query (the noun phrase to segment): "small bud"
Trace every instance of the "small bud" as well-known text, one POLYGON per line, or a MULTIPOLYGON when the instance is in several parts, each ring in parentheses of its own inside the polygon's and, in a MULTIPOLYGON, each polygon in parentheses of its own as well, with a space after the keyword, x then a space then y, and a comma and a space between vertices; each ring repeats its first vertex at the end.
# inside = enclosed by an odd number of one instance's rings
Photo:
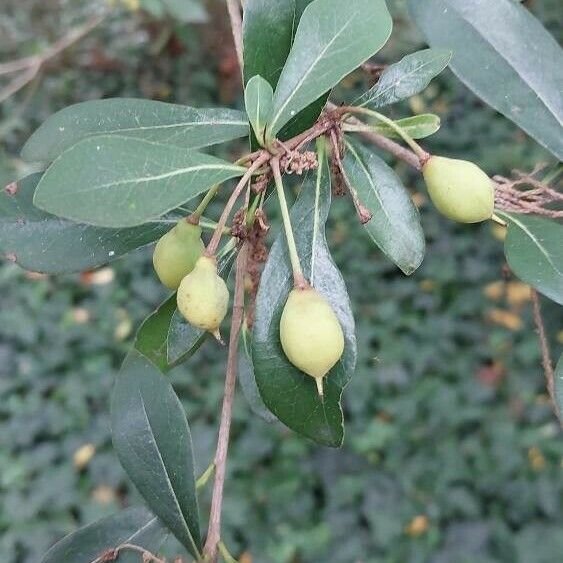
POLYGON ((293 289, 290 293, 284 308, 280 323, 280 337, 283 350, 290 362, 306 374, 315 378, 319 394, 323 395, 323 379, 330 370, 342 356, 344 349, 344 338, 341 326, 332 308, 322 295, 312 288, 302 289, 293 289))
POLYGON ((203 253, 204 245, 201 239, 201 228, 182 219, 177 224, 174 228, 163 236, 156 244, 153 255, 153 264, 160 281, 167 287, 174 290, 178 288, 183 278, 192 271, 197 260, 203 253))
POLYGON ((474 223, 492 218, 494 207, 494 186, 492 180, 476 165, 469 161, 453 159, 437 156, 431 156, 424 165, 422 170, 431 200, 439 211, 448 218, 463 223, 474 223))

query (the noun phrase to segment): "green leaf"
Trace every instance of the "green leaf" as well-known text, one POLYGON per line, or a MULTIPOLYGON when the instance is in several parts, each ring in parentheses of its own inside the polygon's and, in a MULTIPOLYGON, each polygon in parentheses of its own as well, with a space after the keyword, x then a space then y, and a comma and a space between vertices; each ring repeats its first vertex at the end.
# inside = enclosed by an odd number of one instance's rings
POLYGON ((407 275, 412 274, 422 262, 425 251, 425 240, 418 212, 401 180, 389 166, 374 153, 361 145, 347 141, 343 164, 346 181, 356 192, 361 202, 374 216, 364 226, 369 235, 381 250, 407 275))
POLYGON ((489 105, 510 119, 561 160, 563 160, 563 105, 560 100, 563 87, 563 51, 554 39, 531 13, 519 3, 512 0, 475 0, 471 2, 464 0, 409 0, 412 16, 432 46, 451 49, 454 53, 450 66, 458 78, 489 105))
POLYGON ((205 23, 208 19, 207 13, 201 2, 198 0, 161 0, 170 16, 178 20, 183 23, 205 23))
POLYGON ((130 478, 150 508, 197 560, 201 550, 201 541, 199 525, 199 513, 196 493, 191 435, 183 407, 166 378, 155 366, 136 350, 132 350, 124 361, 113 392, 111 412, 113 443, 121 463, 130 478))
MULTIPOLYGON (((142 547, 154 553, 169 533, 158 519, 145 508, 138 507, 128 509, 114 515, 103 518, 94 523, 80 529, 64 538, 52 547, 44 556, 41 563, 90 563, 98 558, 107 550, 126 543, 142 547)), ((128 551, 122 551, 119 556, 119 563, 138 563, 140 554, 128 551)))
POLYGON ((504 247, 506 258, 510 268, 516 276, 536 289, 541 293, 559 304, 563 305, 563 225, 547 219, 534 216, 509 213, 497 211, 496 213, 508 222, 508 229, 504 247))
MULTIPOLYGON (((401 127, 405 132, 415 139, 422 139, 427 137, 438 131, 440 127, 440 118, 434 114, 422 114, 414 116, 395 120, 395 123, 401 127)), ((398 138, 400 137, 395 130, 388 125, 380 122, 370 123, 367 127, 363 125, 345 124, 345 131, 372 131, 383 135, 390 138, 398 138)))
POLYGON ((27 270, 54 274, 72 272, 79 272, 97 267, 152 242, 169 230, 170 225, 160 222, 124 229, 107 229, 73 222, 42 211, 33 205, 33 199, 36 187, 42 177, 39 172, 12 184, 0 193, 0 250, 27 270))
POLYGON ((260 144, 264 146, 264 136, 266 127, 272 114, 273 106, 273 91, 271 86, 265 79, 258 75, 256 75, 249 80, 245 89, 245 105, 247 114, 254 131, 256 137, 260 144))
POLYGON ((125 227, 138 225, 156 218, 188 201, 214 185, 243 174, 246 169, 208 155, 171 146, 137 139, 114 136, 100 136, 83 140, 66 151, 53 162, 40 181, 35 193, 34 204, 48 212, 73 220, 104 227, 125 227))
POLYGON ((557 408, 560 414, 563 413, 563 354, 561 354, 557 363, 554 376, 555 392, 557 404, 557 408))
POLYGON ((214 109, 201 109, 149 100, 120 98, 82 102, 68 107, 48 118, 27 141, 22 150, 23 160, 32 161, 50 162, 67 149, 82 139, 96 135, 117 134, 122 137, 136 138, 179 147, 185 149, 196 149, 243 137, 248 134, 248 122, 243 112, 220 108, 214 109))
POLYGON ((439 74, 447 67, 452 55, 451 51, 443 49, 426 49, 407 55, 398 62, 385 69, 378 81, 370 90, 360 97, 357 103, 362 106, 368 106, 374 109, 395 103, 415 95, 424 90, 433 78, 439 74))
POLYGON ((152 314, 147 317, 141 325, 137 333, 134 345, 135 349, 145 356, 149 360, 153 363, 165 374, 173 366, 168 364, 167 355, 167 346, 168 332, 171 324, 172 318, 176 310, 176 294, 174 293, 159 306, 152 314))
POLYGON ((266 407, 260 395, 256 382, 252 357, 252 337, 245 323, 244 322, 239 340, 238 361, 238 380, 243 394, 249 405, 252 412, 264 420, 269 423, 273 422, 277 419, 266 407))
POLYGON ((344 281, 330 255, 324 231, 331 200, 330 176, 326 156, 322 155, 316 181, 312 175, 305 180, 299 197, 291 211, 291 218, 303 271, 311 283, 332 305, 343 328, 345 339, 345 350, 342 358, 324 380, 324 400, 318 395, 314 379, 300 371, 289 362, 281 348, 279 332, 279 323, 283 308, 293 285, 292 271, 285 236, 281 232, 272 247, 262 276, 257 298, 252 344, 255 378, 264 403, 277 418, 293 430, 321 444, 334 447, 340 446, 343 439, 343 416, 340 403, 343 390, 353 374, 356 360, 356 343, 354 321, 344 281))
POLYGON ((293 45, 280 77, 274 96, 274 114, 268 129, 268 136, 273 138, 289 120, 328 91, 359 65, 378 51, 386 42, 392 30, 392 21, 385 4, 384 0, 357 0, 353 2, 344 2, 340 0, 315 0, 304 11, 299 24, 293 45))

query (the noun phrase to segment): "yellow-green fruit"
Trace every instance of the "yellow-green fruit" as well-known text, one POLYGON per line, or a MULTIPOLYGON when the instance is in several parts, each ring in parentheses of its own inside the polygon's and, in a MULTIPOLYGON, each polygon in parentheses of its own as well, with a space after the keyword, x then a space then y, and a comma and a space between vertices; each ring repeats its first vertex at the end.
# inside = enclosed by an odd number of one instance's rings
POLYGON ((435 156, 431 156, 422 169, 423 174, 431 200, 439 211, 448 218, 463 223, 475 223, 491 218, 494 208, 494 186, 492 181, 477 165, 468 161, 435 156))
POLYGON ((229 297, 229 293, 224 281, 217 273, 217 264, 215 259, 203 255, 196 263, 193 271, 183 278, 178 289, 177 296, 177 304, 180 312, 190 324, 196 327, 213 333, 216 338, 220 341, 219 328, 227 312, 229 297))
POLYGON ((153 255, 153 262, 154 268, 161 282, 167 287, 174 290, 178 288, 183 278, 192 271, 197 260, 202 254, 205 247, 201 238, 201 227, 190 223, 183 219, 157 242, 153 255))
POLYGON ((280 323, 280 337, 283 350, 290 362, 302 371, 316 379, 319 394, 322 395, 322 379, 338 361, 344 352, 344 337, 342 329, 337 317, 329 303, 313 288, 307 289, 293 289, 290 293, 284 308, 280 323))

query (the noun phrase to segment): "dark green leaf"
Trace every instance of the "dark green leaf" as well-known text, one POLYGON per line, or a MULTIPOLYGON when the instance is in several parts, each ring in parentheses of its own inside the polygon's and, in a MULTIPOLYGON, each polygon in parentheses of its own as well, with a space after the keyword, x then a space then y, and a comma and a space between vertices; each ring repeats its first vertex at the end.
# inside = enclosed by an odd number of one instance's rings
POLYGON ((254 131, 256 137, 261 145, 264 145, 264 135, 267 123, 271 117, 273 106, 273 91, 271 86, 265 79, 258 75, 256 75, 249 80, 245 88, 245 105, 247 114, 254 131))
POLYGON ((252 411, 264 420, 270 423, 277 419, 266 407, 261 397, 256 383, 251 354, 252 346, 251 341, 252 337, 245 323, 242 328, 239 340, 238 361, 238 379, 243 393, 252 411))
POLYGON ((560 100, 563 87, 563 52, 555 40, 521 3, 510 0, 476 0, 472 2, 465 0, 409 0, 410 8, 416 22, 432 46, 450 48, 454 53, 450 66, 456 75, 474 92, 488 104, 514 122, 561 160, 563 160, 563 105, 560 100))
POLYGON ((346 145, 346 153, 344 159, 344 172, 348 183, 357 193, 361 202, 374 216, 364 225, 369 235, 382 251, 407 275, 413 273, 422 262, 425 251, 425 242, 418 212, 400 179, 390 167, 374 153, 359 144, 353 144, 348 141, 346 145))
POLYGON ((168 381, 156 367, 136 350, 132 350, 124 362, 116 383, 112 400, 112 431, 114 446, 123 467, 151 509, 190 552, 197 558, 201 549, 198 506, 196 494, 191 436, 183 407, 168 381))
POLYGON ((0 195, 0 248, 4 254, 17 261, 23 268, 33 271, 53 273, 79 272, 100 266, 139 247, 146 245, 157 239, 170 229, 170 225, 160 222, 124 229, 108 229, 73 222, 42 211, 33 205, 33 198, 36 187, 41 178, 41 174, 32 174, 6 188, 0 195))
MULTIPOLYGON (((122 544, 127 543, 142 547, 153 552, 157 550, 166 537, 168 532, 158 519, 145 508, 131 508, 119 513, 102 519, 79 530, 65 537, 51 548, 42 559, 42 563, 90 563, 102 555, 106 550, 117 547, 122 544)), ((119 562, 134 563, 139 562, 139 554, 123 551, 119 557, 119 562)))
POLYGON ((66 218, 104 227, 125 227, 138 225, 154 219, 192 199, 213 185, 243 174, 245 169, 209 155, 143 140, 116 136, 99 136, 83 140, 66 151, 54 161, 45 173, 36 189, 34 204, 47 211, 66 218))
MULTIPOLYGON (((440 126, 440 118, 434 114, 422 114, 397 120, 394 122, 401 127, 408 135, 415 139, 423 139, 433 134, 439 130, 440 126)), ((380 122, 375 122, 368 125, 345 124, 345 131, 372 131, 383 135, 390 138, 398 138, 400 137, 395 130, 388 125, 380 122)))
POLYGON ((172 366, 168 364, 167 355, 167 346, 168 332, 171 324, 172 318, 176 310, 176 295, 175 293, 166 300, 149 316, 145 320, 140 327, 137 333, 134 346, 136 349, 153 363, 165 374, 172 366))
POLYGON ((292 47, 279 80, 274 97, 274 113, 267 133, 272 139, 289 120, 332 88, 345 76, 374 54, 386 43, 392 28, 392 21, 385 4, 384 0, 357 0, 351 4, 340 0, 316 0, 303 11, 292 47))
POLYGON ((451 51, 443 49, 426 49, 407 55, 397 63, 390 65, 382 74, 378 82, 358 100, 359 105, 377 108, 392 104, 415 95, 424 90, 429 84, 431 80, 445 69, 449 62, 452 55, 451 51))
POLYGON ((556 302, 563 305, 563 225, 557 223, 548 219, 533 216, 501 212, 496 213, 508 222, 508 230, 505 242, 505 254, 509 265, 514 274, 546 296, 556 302))
POLYGON ((122 137, 137 138, 187 149, 195 149, 246 136, 248 132, 248 122, 243 112, 220 108, 214 109, 201 109, 149 100, 120 98, 82 102, 68 107, 54 114, 43 123, 28 140, 22 150, 22 157, 27 161, 49 162, 82 139, 95 135, 117 134, 122 137))
POLYGON ((332 305, 342 326, 345 337, 345 354, 324 380, 324 400, 318 395, 314 379, 302 373, 289 362, 281 347, 279 335, 279 323, 283 308, 293 284, 292 273, 285 236, 281 232, 273 245, 263 273, 257 298, 255 319, 253 331, 253 359, 256 382, 264 403, 277 418, 293 430, 327 446, 339 447, 343 439, 343 418, 340 402, 343 389, 353 374, 356 358, 356 343, 353 318, 344 281, 332 260, 325 237, 324 227, 329 212, 331 196, 330 177, 326 157, 322 156, 316 180, 312 175, 306 179, 299 197, 291 211, 291 218, 301 261, 305 274, 312 284, 332 305))

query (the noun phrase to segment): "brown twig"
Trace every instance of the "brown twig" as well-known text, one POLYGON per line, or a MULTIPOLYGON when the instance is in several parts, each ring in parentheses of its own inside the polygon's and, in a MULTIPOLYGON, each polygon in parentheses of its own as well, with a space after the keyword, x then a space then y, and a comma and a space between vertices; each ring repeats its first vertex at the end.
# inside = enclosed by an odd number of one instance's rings
POLYGON ((244 311, 244 280, 246 269, 247 243, 244 242, 237 257, 234 297, 225 383, 225 387, 216 452, 214 461, 216 469, 212 496, 210 516, 207 538, 203 554, 210 563, 216 563, 218 555, 218 546, 220 539, 222 504, 231 421, 235 386, 237 375, 238 349, 238 342, 244 311))
POLYGON ((6 87, 0 90, 0 103, 4 101, 31 82, 36 78, 41 70, 47 62, 81 39, 99 25, 105 18, 107 14, 102 14, 94 17, 89 20, 82 26, 77 28, 71 29, 69 33, 56 42, 43 53, 39 55, 23 58, 18 60, 0 64, 0 74, 8 74, 14 72, 22 72, 9 82, 6 87))
POLYGON ((553 409, 561 425, 563 426, 563 421, 561 417, 561 413, 556 399, 555 388, 555 375, 551 359, 550 349, 541 312, 540 300, 537 291, 531 287, 531 295, 532 301, 534 322, 540 345, 543 367, 547 385, 547 389, 552 403, 553 409))
POLYGON ((242 30, 242 19, 240 7, 238 0, 226 0, 228 13, 229 15, 235 48, 241 73, 243 72, 243 53, 242 30))
POLYGON ((128 550, 136 552, 141 555, 143 563, 166 563, 166 560, 158 557, 149 551, 139 546, 128 543, 124 543, 115 548, 108 549, 90 563, 110 563, 118 560, 120 552, 128 550))

